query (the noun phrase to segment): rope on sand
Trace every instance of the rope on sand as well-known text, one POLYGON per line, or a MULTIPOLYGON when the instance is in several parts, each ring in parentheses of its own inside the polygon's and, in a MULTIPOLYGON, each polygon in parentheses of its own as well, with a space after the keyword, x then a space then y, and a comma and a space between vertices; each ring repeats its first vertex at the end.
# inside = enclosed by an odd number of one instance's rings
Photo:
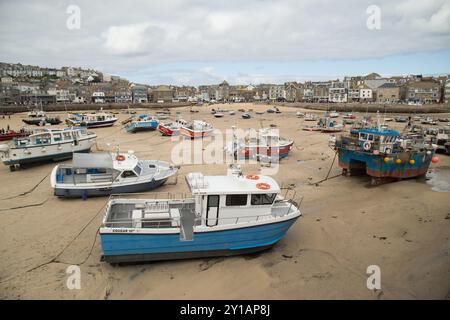
POLYGON ((31 193, 46 179, 49 175, 48 173, 46 176, 41 179, 38 183, 29 190, 17 195, 4 198, 0 199, 1 200, 7 200, 15 198, 22 196, 24 196, 31 193))
POLYGON ((49 199, 48 197, 47 199, 39 203, 32 204, 21 206, 20 206, 9 208, 0 209, 0 212, 13 210, 26 208, 40 206, 46 203, 49 199))
POLYGON ((332 169, 336 159, 338 152, 336 151, 332 162, 327 174, 325 178, 316 182, 309 182, 309 185, 316 185, 321 183, 327 180, 341 176, 341 174, 336 175, 331 177, 329 177, 329 175, 332 169))
POLYGON ((97 239, 97 237, 100 227, 96 231, 94 240, 91 246, 88 256, 79 263, 70 263, 58 260, 58 259, 65 251, 83 232, 92 222, 98 215, 103 210, 104 206, 101 207, 96 213, 88 222, 77 234, 56 256, 46 262, 40 264, 36 266, 26 270, 23 272, 12 276, 7 278, 0 281, 0 283, 6 282, 18 276, 31 272, 44 266, 48 265, 52 263, 58 263, 70 265, 81 265, 85 263, 91 255, 95 244, 97 239))

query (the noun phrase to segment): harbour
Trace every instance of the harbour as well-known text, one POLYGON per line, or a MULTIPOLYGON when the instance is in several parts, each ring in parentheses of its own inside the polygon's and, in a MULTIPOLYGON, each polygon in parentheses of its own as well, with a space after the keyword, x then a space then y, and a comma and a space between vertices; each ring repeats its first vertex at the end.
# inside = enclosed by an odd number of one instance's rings
MULTIPOLYGON (((101 259, 105 253, 99 233, 107 236, 108 227, 103 220, 108 197, 91 197, 71 199, 55 196, 50 181, 50 174, 56 165, 69 166, 74 160, 36 164, 11 172, 8 166, 0 165, 0 235, 0 297, 4 299, 181 299, 413 299, 440 299, 448 297, 449 238, 448 233, 450 221, 448 185, 450 157, 442 152, 437 153, 439 161, 431 164, 425 176, 372 186, 370 175, 344 176, 335 151, 329 144, 330 137, 341 132, 304 131, 306 127, 326 116, 327 110, 315 110, 279 105, 275 108, 256 103, 237 103, 172 108, 167 122, 183 119, 187 124, 201 119, 200 125, 207 127, 208 135, 185 131, 185 135, 169 137, 156 130, 128 133, 120 123, 129 118, 129 114, 116 114, 117 122, 107 127, 87 129, 97 137, 91 149, 92 155, 114 151, 117 145, 123 155, 131 151, 139 160, 171 161, 175 138, 196 142, 201 136, 205 149, 213 142, 211 128, 224 132, 233 127, 240 129, 278 129, 280 135, 291 142, 289 152, 279 160, 278 170, 272 177, 284 195, 287 190, 300 196, 296 203, 302 214, 281 239, 268 250, 231 256, 193 257, 189 259, 115 265, 101 259), (383 271, 383 290, 366 290, 367 268, 371 265, 379 265, 383 271), (82 270, 82 290, 66 290, 66 268, 77 264, 82 270), (298 112, 315 115, 304 119, 297 116, 298 112), (222 112, 219 119, 211 112, 213 108, 222 112), (243 119, 241 109, 250 114, 250 119, 243 119)), ((225 176, 230 164, 208 164, 184 163, 178 168, 179 179, 171 179, 154 190, 146 191, 138 198, 151 199, 185 199, 193 192, 185 180, 192 172, 200 172, 205 176, 225 176)), ((267 165, 263 160, 240 164, 244 181, 250 180, 267 165)), ((28 114, 18 113, 0 120, 0 127, 20 130, 28 114)), ((401 132, 407 123, 391 121, 388 128, 401 132)), ((46 112, 52 118, 66 119, 67 114, 63 112, 46 112)), ((136 114, 156 114, 159 109, 136 109, 136 114)), ((434 118, 449 118, 450 113, 426 114, 434 118)), ((367 116, 365 112, 352 112, 358 121, 367 116)), ((126 231, 128 238, 130 229, 122 226, 114 236, 126 231)), ((343 124, 344 112, 332 120, 343 124)), ((62 124, 44 128, 68 128, 62 124)), ((343 131, 348 132, 351 125, 345 125, 343 131)), ((398 116, 410 116, 401 112, 398 116)), ((389 165, 396 166, 395 159, 389 165)), ((216 187, 223 184, 211 183, 216 187)))

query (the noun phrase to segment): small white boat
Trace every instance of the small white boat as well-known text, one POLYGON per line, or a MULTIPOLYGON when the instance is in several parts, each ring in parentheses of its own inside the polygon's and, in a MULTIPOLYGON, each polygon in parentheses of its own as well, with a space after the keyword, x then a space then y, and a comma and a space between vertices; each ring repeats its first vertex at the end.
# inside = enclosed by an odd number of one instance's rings
POLYGON ((304 118, 305 116, 305 114, 301 112, 296 112, 296 116, 299 118, 304 118))
POLYGON ((321 132, 328 133, 332 133, 341 132, 344 128, 344 126, 343 125, 338 123, 334 120, 333 121, 330 117, 326 117, 320 119, 317 125, 320 129, 321 132))
POLYGON ((428 116, 429 117, 426 117, 421 120, 421 124, 436 125, 437 123, 433 118, 428 116))
POLYGON ((32 110, 27 114, 29 118, 45 118, 46 116, 46 112, 42 110, 36 109, 34 110, 32 110))
POLYGON ((11 170, 14 170, 17 165, 21 166, 32 163, 70 159, 74 152, 89 152, 96 139, 96 134, 88 131, 84 128, 51 129, 46 128, 34 130, 32 134, 27 137, 16 138, 9 144, 0 145, 0 157, 5 165, 9 165, 11 170))
POLYGON ((188 138, 194 139, 195 138, 201 138, 213 135, 214 129, 214 127, 210 124, 206 122, 199 120, 195 120, 191 122, 183 125, 182 125, 180 129, 180 134, 188 138))
POLYGON ((304 118, 305 121, 316 121, 318 120, 318 116, 315 114, 313 114, 307 113, 304 118))
POLYGON ((214 114, 214 117, 219 118, 221 118, 225 115, 223 113, 217 112, 214 114))
POLYGON ((113 126, 118 119, 118 118, 111 114, 106 112, 100 111, 100 112, 84 114, 72 114, 66 119, 66 123, 71 126, 83 126, 89 128, 93 128, 106 127, 113 126))
POLYGON ((339 117, 340 114, 334 110, 333 110, 329 112, 328 115, 330 118, 335 118, 339 117))
POLYGON ((164 136, 175 136, 179 135, 181 127, 187 125, 186 121, 182 119, 177 119, 177 120, 170 122, 164 123, 160 122, 157 127, 158 131, 164 136))
POLYGON ((230 110, 229 113, 229 115, 234 115, 235 113, 235 111, 234 110, 230 110))
POLYGON ((123 193, 133 193, 151 190, 160 186, 166 182, 168 178, 176 174, 178 169, 167 162, 155 160, 140 160, 132 153, 96 153, 94 154, 74 154, 72 165, 61 164, 54 167, 51 174, 51 185, 54 190, 55 196, 62 197, 82 197, 85 199, 89 197, 123 193))
POLYGON ((189 173, 185 178, 192 194, 189 198, 176 198, 169 194, 164 198, 145 198, 133 196, 116 198, 112 196, 107 204, 103 222, 99 231, 103 255, 101 259, 109 263, 134 262, 236 255, 260 251, 270 248, 285 236, 288 230, 301 215, 296 203, 295 194, 291 193, 291 198, 283 197, 279 186, 273 178, 267 176, 251 175, 243 175, 239 167, 231 167, 226 175, 212 176, 204 176, 200 173, 189 173))

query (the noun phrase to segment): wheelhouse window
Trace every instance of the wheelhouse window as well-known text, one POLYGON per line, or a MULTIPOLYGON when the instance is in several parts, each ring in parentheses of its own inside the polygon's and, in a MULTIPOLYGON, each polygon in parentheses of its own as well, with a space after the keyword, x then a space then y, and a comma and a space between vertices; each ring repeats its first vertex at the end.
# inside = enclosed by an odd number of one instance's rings
POLYGON ((127 170, 128 171, 123 171, 121 175, 122 178, 136 177, 136 175, 133 171, 127 170))
POLYGON ((136 165, 134 169, 134 170, 138 176, 139 175, 141 174, 141 170, 142 170, 140 166, 141 165, 136 165))
POLYGON ((55 133, 53 136, 55 142, 58 142, 62 140, 62 136, 61 133, 55 133))
POLYGON ((247 194, 237 194, 235 195, 227 195, 226 198, 226 206, 243 206, 247 204, 247 194))
POLYGON ((273 203, 275 199, 276 195, 277 194, 252 194, 251 197, 251 205, 268 205, 273 203))

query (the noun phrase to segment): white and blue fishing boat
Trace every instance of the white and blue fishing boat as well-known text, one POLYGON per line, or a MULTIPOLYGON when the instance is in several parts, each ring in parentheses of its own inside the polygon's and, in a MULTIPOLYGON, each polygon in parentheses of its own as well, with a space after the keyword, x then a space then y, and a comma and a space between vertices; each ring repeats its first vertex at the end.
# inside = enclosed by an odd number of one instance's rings
POLYGON ((231 166, 226 176, 204 176, 200 173, 189 173, 185 178, 192 194, 189 198, 183 197, 177 198, 171 195, 158 199, 140 198, 135 194, 132 198, 112 196, 107 205, 100 232, 103 260, 111 263, 148 261, 234 255, 255 252, 270 248, 283 238, 301 214, 294 200, 281 195, 280 188, 275 180, 267 176, 248 175, 244 176, 238 167, 231 166))
POLYGON ((96 153, 94 154, 74 154, 72 165, 61 164, 56 166, 52 171, 50 179, 54 194, 59 197, 81 197, 85 199, 89 197, 123 193, 143 192, 157 188, 163 184, 172 176, 177 173, 177 168, 166 162, 155 160, 140 160, 132 153, 96 153))
POLYGON ((5 165, 9 165, 11 170, 15 170, 16 166, 22 166, 39 162, 64 160, 72 158, 74 152, 89 152, 96 139, 96 134, 88 131, 84 128, 49 129, 45 128, 34 130, 29 136, 18 138, 14 138, 10 144, 6 144, 0 145, 0 158, 5 165))
POLYGON ((77 113, 68 115, 70 116, 66 119, 66 123, 70 126, 81 126, 89 128, 97 128, 113 126, 118 119, 113 114, 105 112, 102 110, 94 113, 81 114, 77 113))
POLYGON ((142 114, 138 116, 131 119, 124 125, 124 129, 128 132, 134 133, 140 131, 155 131, 159 123, 158 119, 152 116, 142 114))

